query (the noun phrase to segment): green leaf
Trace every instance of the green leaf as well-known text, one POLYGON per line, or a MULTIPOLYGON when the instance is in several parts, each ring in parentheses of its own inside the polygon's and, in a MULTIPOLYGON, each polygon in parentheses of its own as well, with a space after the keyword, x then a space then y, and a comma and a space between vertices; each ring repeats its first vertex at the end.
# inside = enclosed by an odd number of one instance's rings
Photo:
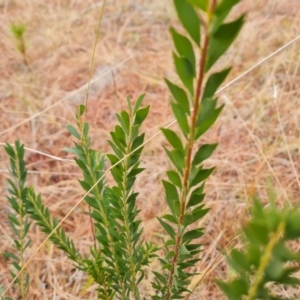
POLYGON ((196 125, 197 127, 206 120, 210 118, 214 113, 218 99, 216 98, 203 98, 201 104, 199 111, 196 125))
POLYGON ((168 224, 161 219, 162 218, 157 218, 159 222, 165 230, 170 236, 171 238, 175 239, 175 232, 173 228, 168 224))
POLYGON ((5 147, 4 147, 6 152, 11 158, 15 159, 15 152, 13 148, 10 144, 6 143, 5 147))
POLYGON ((219 15, 223 15, 224 13, 228 13, 232 8, 234 6, 241 1, 239 0, 223 0, 217 7, 214 12, 215 14, 219 15))
POLYGON ((62 148, 61 150, 66 152, 75 154, 79 156, 82 154, 81 150, 76 148, 69 148, 65 147, 67 148, 62 148))
POLYGON ((201 192, 203 191, 200 191, 201 187, 199 188, 198 188, 194 191, 192 193, 189 201, 187 205, 187 208, 198 205, 202 202, 205 196, 206 195, 201 192))
POLYGON ((143 122, 146 118, 149 112, 150 105, 149 105, 144 108, 140 109, 136 112, 134 123, 134 125, 139 125, 143 123, 143 122))
POLYGON ((193 83, 195 76, 195 72, 192 65, 188 59, 184 57, 180 57, 173 53, 173 57, 176 70, 178 75, 182 82, 188 90, 192 96, 194 93, 194 88, 193 83))
POLYGON ((81 186, 85 191, 89 191, 91 188, 91 187, 88 183, 84 181, 78 180, 81 186))
POLYGON ((165 81, 174 99, 181 107, 185 113, 189 115, 190 113, 190 106, 188 98, 186 92, 181 88, 171 82, 167 79, 165 77, 165 81))
POLYGON ((186 245, 181 244, 180 247, 180 254, 185 255, 190 255, 190 253, 185 246, 186 245))
POLYGON ((119 158, 116 156, 112 154, 107 154, 107 156, 110 161, 111 165, 115 165, 118 161, 119 163, 119 158))
POLYGON ((67 125, 67 128, 70 133, 76 138, 80 140, 81 138, 81 136, 80 135, 72 125, 67 125))
POLYGON ((134 112, 132 113, 136 114, 136 113, 143 101, 145 96, 145 94, 141 94, 138 98, 135 105, 134 110, 134 112))
POLYGON ((204 11, 207 11, 209 2, 209 0, 187 0, 189 3, 198 8, 204 11))
POLYGON ((211 75, 210 76, 205 86, 204 92, 202 98, 212 98, 215 94, 219 87, 225 79, 229 73, 231 69, 232 68, 227 68, 219 72, 215 73, 211 75))
POLYGON ((140 155, 143 149, 143 147, 140 148, 133 153, 130 158, 129 165, 128 163, 128 168, 129 168, 134 165, 139 161, 140 155))
POLYGON ((128 136, 129 132, 130 121, 128 113, 126 111, 122 110, 120 114, 116 114, 116 116, 123 129, 126 133, 128 136))
POLYGON ((2 254, 3 258, 7 259, 8 258, 12 258, 14 260, 18 260, 18 258, 15 254, 8 252, 3 252, 2 254))
POLYGON ((194 9, 192 5, 190 4, 185 0, 174 0, 175 7, 179 18, 183 26, 187 31, 191 37, 200 48, 200 21, 197 14, 194 9))
POLYGON ((130 119, 128 113, 126 111, 122 110, 120 114, 124 124, 125 125, 125 129, 128 131, 129 131, 130 123, 130 119))
MULTIPOLYGON (((124 146, 125 145, 121 143, 117 136, 115 132, 111 131, 113 132, 110 132, 110 134, 114 143, 115 147, 117 147, 121 152, 125 153, 126 151, 124 146)), ((114 151, 114 148, 113 149, 114 151)))
POLYGON ((77 108, 77 111, 80 117, 83 115, 86 109, 85 105, 81 105, 83 104, 79 105, 77 108))
MULTIPOLYGON (((20 226, 20 223, 18 219, 15 215, 11 214, 8 216, 8 217, 11 222, 18 226, 20 226)), ((19 214, 21 213, 17 210, 15 211, 19 214)))
POLYGON ((215 144, 205 144, 200 147, 197 151, 195 155, 192 163, 193 165, 197 165, 201 163, 205 160, 210 157, 215 150, 218 145, 217 143, 215 144))
POLYGON ((187 116, 180 106, 177 104, 173 102, 172 101, 171 105, 173 112, 181 130, 185 137, 187 138, 190 130, 187 118, 187 116))
POLYGON ((170 151, 164 147, 165 150, 169 158, 174 165, 177 169, 180 174, 182 175, 182 170, 185 166, 185 160, 184 156, 183 156, 181 151, 177 150, 177 149, 170 151))
POLYGON ((195 140, 196 140, 201 136, 214 124, 221 112, 224 106, 225 105, 223 105, 218 108, 213 110, 213 111, 208 118, 204 119, 200 124, 197 129, 195 136, 195 140))
POLYGON ((193 47, 189 39, 182 35, 178 33, 175 29, 171 27, 170 30, 173 40, 175 47, 179 55, 179 56, 187 58, 191 64, 192 68, 193 66, 194 73, 195 75, 196 69, 195 55, 194 52, 193 47))
POLYGON ((127 146, 126 142, 126 138, 125 133, 121 126, 117 125, 115 127, 115 132, 116 136, 121 144, 125 147, 127 146))
POLYGON ((192 215, 193 223, 197 222, 199 220, 205 216, 209 211, 211 209, 207 208, 206 209, 202 208, 205 206, 201 206, 197 208, 192 212, 192 215))
POLYGON ((177 191, 176 186, 169 182, 164 180, 162 180, 163 185, 164 185, 166 196, 166 200, 169 207, 172 213, 175 214, 174 203, 174 201, 179 202, 179 196, 177 191))
MULTIPOLYGON (((162 217, 163 218, 175 224, 176 226, 178 222, 177 220, 174 216, 170 214, 167 214, 162 217)), ((174 243, 173 239, 172 242, 174 243)))
POLYGON ((175 214, 178 218, 180 215, 180 202, 177 200, 173 200, 173 205, 175 214))
POLYGON ((213 21, 211 29, 211 33, 214 34, 220 27, 223 23, 230 11, 240 0, 223 0, 217 7, 214 12, 213 21))
POLYGON ((87 196, 83 199, 87 202, 88 206, 89 205, 97 210, 99 210, 99 204, 97 200, 94 199, 96 198, 87 196))
POLYGON ((203 233, 202 229, 193 229, 195 230, 191 230, 185 233, 182 238, 182 243, 185 243, 194 239, 197 239, 201 237, 202 235, 203 237, 203 233))
MULTIPOLYGON (((140 136, 136 137, 132 143, 132 145, 130 149, 130 153, 131 152, 136 149, 142 145, 144 141, 145 133, 141 134, 140 136)), ((142 146, 140 149, 136 150, 135 154, 140 153, 142 150, 142 146)))
MULTIPOLYGON (((175 158, 173 153, 165 147, 163 145, 163 147, 165 150, 170 160, 176 168, 178 172, 179 172, 182 177, 183 173, 181 165, 182 161, 181 161, 179 165, 175 158)), ((175 151, 174 149, 173 151, 175 151)), ((180 156, 180 153, 179 154, 180 156)), ((182 154, 181 155, 182 157, 182 154)))
POLYGON ((174 149, 177 149, 181 151, 184 156, 184 149, 181 141, 177 134, 172 130, 170 129, 165 128, 161 128, 161 130, 168 141, 174 149))
POLYGON ((169 179, 174 185, 180 188, 182 188, 182 186, 181 179, 179 175, 176 171, 170 170, 166 172, 169 179))
POLYGON ((155 271, 153 271, 154 276, 155 274, 156 279, 163 283, 164 285, 167 284, 167 281, 164 276, 159 273, 155 271))
POLYGON ((245 254, 240 251, 236 249, 233 249, 230 254, 230 256, 228 260, 230 264, 231 267, 238 273, 242 273, 250 271, 251 265, 245 256, 245 254))
POLYGON ((265 224, 262 222, 254 222, 250 223, 244 228, 244 232, 248 239, 254 244, 260 244, 264 245, 268 242, 269 238, 269 233, 266 224, 265 224))
POLYGON ((205 72, 209 72, 208 71, 220 57, 229 47, 233 42, 238 34, 244 23, 244 14, 241 17, 232 22, 222 25, 212 36, 209 44, 208 51, 208 58, 206 62, 205 68, 205 72))
POLYGON ((190 184, 190 187, 192 187, 198 184, 208 178, 214 170, 216 168, 214 167, 207 169, 202 169, 197 173, 195 177, 190 184))
POLYGON ((300 218, 300 214, 299 209, 293 211, 288 215, 286 219, 286 223, 285 238, 291 239, 295 239, 300 237, 300 221, 299 223, 300 218))
POLYGON ((121 149, 120 151, 119 149, 112 141, 108 140, 108 142, 113 150, 120 159, 124 157, 123 156, 121 149))
POLYGON ((127 178, 137 177, 135 176, 137 175, 146 169, 144 168, 134 168, 128 173, 127 178))
POLYGON ((233 300, 241 300, 244 298, 241 296, 249 294, 248 293, 249 285, 250 284, 244 280, 246 279, 238 278, 240 279, 235 279, 230 282, 231 283, 226 283, 216 280, 216 282, 220 289, 227 295, 228 299, 233 300))
POLYGON ((89 127, 89 123, 85 122, 83 128, 83 136, 87 139, 88 139, 89 127))

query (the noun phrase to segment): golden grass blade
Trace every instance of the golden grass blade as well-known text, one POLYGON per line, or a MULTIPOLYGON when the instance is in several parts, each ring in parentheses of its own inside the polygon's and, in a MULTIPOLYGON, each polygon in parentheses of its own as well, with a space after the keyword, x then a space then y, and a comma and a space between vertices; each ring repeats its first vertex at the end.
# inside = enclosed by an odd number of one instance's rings
MULTIPOLYGON (((101 27, 104 11, 105 6, 106 4, 106 0, 104 0, 102 6, 100 17, 96 33, 96 35, 93 47, 92 57, 90 67, 89 76, 87 85, 87 89, 85 103, 85 111, 83 117, 83 123, 85 122, 86 114, 88 107, 89 92, 90 92, 91 81, 93 70, 95 57, 95 53, 97 44, 99 37, 101 27)), ((83 136, 83 132, 80 134, 83 136)), ((83 131, 83 127, 82 130, 83 131)))

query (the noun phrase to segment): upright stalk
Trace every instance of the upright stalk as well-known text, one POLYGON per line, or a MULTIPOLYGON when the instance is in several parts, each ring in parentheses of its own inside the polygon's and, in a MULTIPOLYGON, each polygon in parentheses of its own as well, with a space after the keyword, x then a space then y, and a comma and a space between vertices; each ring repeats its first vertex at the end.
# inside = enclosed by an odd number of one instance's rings
POLYGON ((206 58, 208 45, 209 41, 209 31, 208 33, 209 24, 206 25, 205 31, 204 44, 201 50, 199 71, 194 102, 193 112, 191 117, 190 126, 191 131, 188 142, 188 150, 186 160, 186 165, 184 173, 183 182, 183 186, 180 199, 181 199, 180 208, 180 216, 178 222, 177 229, 176 244, 174 249, 175 253, 172 260, 171 267, 168 280, 168 288, 166 296, 167 300, 171 299, 171 291, 173 287, 174 272, 178 259, 179 252, 179 248, 182 242, 182 237, 183 233, 181 229, 183 222, 184 217, 186 213, 186 199, 189 191, 188 186, 188 180, 190 175, 191 163, 191 159, 193 150, 194 142, 194 137, 197 118, 200 106, 200 99, 203 82, 205 62, 206 58))
MULTIPOLYGON (((204 79, 210 69, 227 49, 234 40, 243 24, 244 15, 230 23, 223 23, 231 8, 239 1, 217 0, 194 1, 186 0, 173 0, 179 19, 188 35, 184 36, 171 26, 170 31, 175 47, 173 54, 176 71, 184 87, 179 86, 166 79, 167 84, 172 96, 171 106, 182 136, 167 127, 161 129, 168 142, 171 149, 164 148, 174 168, 166 172, 168 179, 163 181, 166 199, 170 212, 158 219, 168 236, 164 244, 165 258, 161 259, 163 274, 155 272, 155 281, 152 285, 155 289, 160 291, 163 300, 180 299, 187 290, 192 274, 185 269, 193 266, 200 260, 198 255, 201 251, 201 244, 194 242, 203 235, 203 229, 190 226, 197 223, 208 211, 203 202, 205 195, 203 191, 206 180, 215 168, 205 168, 204 161, 210 157, 216 148, 218 144, 203 144, 195 150, 195 143, 214 124, 222 110, 223 106, 217 107, 217 98, 215 94, 219 87, 228 75, 230 68, 211 74, 204 83, 204 79), (196 57, 194 50, 196 44, 200 51, 199 66, 197 70, 196 57)), ((159 296, 153 295, 153 300, 160 300, 159 296)))

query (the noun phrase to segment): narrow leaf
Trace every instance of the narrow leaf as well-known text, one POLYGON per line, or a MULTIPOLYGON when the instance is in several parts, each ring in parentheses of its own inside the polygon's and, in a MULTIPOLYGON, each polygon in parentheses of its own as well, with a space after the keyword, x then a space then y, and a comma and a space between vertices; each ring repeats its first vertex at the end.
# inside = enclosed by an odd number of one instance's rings
POLYGON ((67 128, 70 133, 75 137, 80 140, 81 139, 80 135, 72 125, 67 125, 67 128))
POLYGON ((188 90, 189 91, 192 96, 194 92, 193 82, 195 77, 195 72, 192 65, 188 59, 184 57, 180 57, 173 53, 173 57, 176 70, 178 75, 182 82, 188 90))
POLYGON ((184 149, 181 141, 177 134, 174 131, 170 129, 165 128, 161 128, 161 130, 168 141, 174 149, 177 149, 183 152, 181 153, 184 154, 184 149))
POLYGON ((225 105, 223 105, 218 108, 214 110, 214 111, 209 118, 203 120, 203 121, 199 126, 197 129, 195 136, 196 141, 200 136, 201 136, 214 124, 221 112, 224 106, 225 105))
POLYGON ((193 165, 197 165, 201 163, 205 160, 210 157, 215 150, 218 145, 219 144, 204 144, 198 149, 195 155, 192 163, 193 165))
POLYGON ((145 94, 141 94, 138 98, 135 105, 134 110, 133 114, 134 113, 135 114, 139 108, 143 101, 145 96, 145 94))
POLYGON ((165 79, 166 84, 167 84, 170 91, 174 99, 181 107, 185 113, 189 115, 190 113, 190 106, 187 94, 186 94, 185 90, 184 90, 171 82, 167 79, 165 79))
POLYGON ((116 136, 121 144, 125 147, 126 147, 127 143, 126 145, 126 138, 125 133, 121 126, 117 125, 115 127, 115 132, 116 136))
POLYGON ((121 117, 125 126, 126 130, 129 131, 130 121, 130 119, 128 113, 126 111, 122 110, 120 116, 121 114, 121 117))
POLYGON ((207 11, 209 0, 187 0, 189 3, 198 8, 204 11, 207 11))
POLYGON ((221 15, 230 11, 236 4, 240 2, 240 0, 223 0, 216 8, 214 13, 218 15, 221 15))
POLYGON ((200 238, 203 234, 203 233, 202 229, 193 229, 195 230, 191 230, 185 233, 182 238, 182 242, 184 243, 188 241, 190 241, 194 239, 200 238))
POLYGON ((196 67, 195 56, 194 52, 193 47, 189 39, 184 36, 180 34, 172 27, 171 26, 170 30, 173 40, 175 47, 179 55, 179 56, 187 58, 191 64, 195 74, 196 67))
POLYGON ((215 73, 211 75, 210 76, 205 86, 204 92, 202 98, 212 98, 218 89, 229 73, 231 69, 232 68, 227 68, 219 72, 215 73))
POLYGON ((198 184, 206 179, 210 176, 213 171, 214 171, 215 167, 208 169, 202 169, 197 173, 195 177, 190 184, 190 187, 192 187, 198 184))
POLYGON ((174 185, 180 188, 182 188, 182 186, 181 179, 179 175, 176 171, 170 170, 166 172, 169 179, 174 185))
POLYGON ((187 31, 191 37, 195 42, 199 47, 200 45, 200 21, 197 14, 194 9, 192 5, 190 4, 185 0, 174 0, 175 7, 179 18, 183 26, 187 31))
POLYGON ((206 195, 202 193, 201 188, 203 185, 201 187, 196 189, 196 190, 192 192, 190 199, 187 205, 187 208, 197 205, 199 205, 203 200, 205 196, 206 195))
POLYGON ((171 102, 171 106, 176 119, 177 120, 181 130, 186 138, 187 138, 188 135, 190 130, 187 118, 187 116, 180 106, 177 104, 173 102, 172 104, 171 102))
POLYGON ((159 218, 157 218, 159 222, 165 230, 170 236, 171 237, 174 239, 175 239, 175 232, 173 228, 168 224, 161 219, 159 218))
POLYGON ((244 15, 241 16, 241 17, 234 21, 226 24, 224 24, 215 32, 211 38, 211 40, 208 49, 208 59, 206 62, 205 68, 205 72, 207 72, 214 64, 219 58, 229 47, 235 39, 237 35, 242 27, 244 23, 244 15))
POLYGON ((134 123, 134 125, 138 125, 142 124, 144 120, 145 120, 149 112, 150 105, 149 107, 149 105, 144 108, 140 109, 136 112, 134 123))
POLYGON ((162 182, 164 186, 165 190, 166 198, 167 203, 172 213, 175 214, 174 204, 174 200, 175 201, 179 202, 179 196, 176 187, 171 183, 167 181, 163 180, 162 181, 162 182))

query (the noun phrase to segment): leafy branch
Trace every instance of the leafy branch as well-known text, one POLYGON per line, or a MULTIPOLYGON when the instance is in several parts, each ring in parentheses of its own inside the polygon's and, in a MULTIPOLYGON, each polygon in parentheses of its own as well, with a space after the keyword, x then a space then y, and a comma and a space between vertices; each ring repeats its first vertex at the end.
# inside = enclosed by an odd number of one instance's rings
POLYGON ((292 252, 286 242, 300 238, 300 227, 299 223, 300 217, 300 212, 299 208, 286 208, 279 210, 272 202, 268 207, 264 207, 256 198, 251 213, 252 217, 243 228, 244 242, 244 250, 233 249, 228 257, 228 262, 237 275, 229 282, 217 281, 218 285, 228 298, 234 300, 245 299, 249 300, 258 299, 269 299, 273 300, 284 299, 288 299, 277 296, 274 291, 274 286, 282 284, 286 286, 300 285, 300 280, 294 274, 299 271, 300 252, 292 252))
POLYGON ((215 168, 204 168, 204 161, 211 156, 216 148, 217 144, 205 144, 196 150, 196 143, 199 139, 214 123, 222 110, 223 106, 217 107, 217 99, 214 94, 226 77, 230 69, 225 69, 220 72, 210 75, 204 86, 205 76, 218 59, 228 48, 232 43, 243 25, 244 15, 230 23, 223 23, 231 8, 239 1, 232 1, 224 0, 219 4, 215 1, 202 1, 174 0, 175 7, 180 21, 189 37, 184 36, 171 27, 170 31, 176 50, 173 55, 176 71, 183 85, 184 89, 165 79, 173 98, 171 104, 172 109, 179 126, 182 138, 174 131, 166 128, 162 130, 172 149, 164 149, 175 169, 167 171, 168 181, 163 181, 167 201, 171 214, 167 214, 158 220, 169 236, 164 245, 165 259, 160 259, 162 266, 163 274, 155 272, 156 279, 152 286, 159 291, 159 296, 153 295, 152 299, 176 299, 181 298, 183 293, 190 293, 187 287, 193 273, 187 273, 187 269, 199 261, 197 256, 201 250, 201 244, 192 242, 201 237, 204 231, 200 228, 191 228, 191 226, 204 216, 208 211, 202 203, 205 195, 203 191, 206 179, 210 176, 215 168), (194 47, 198 49, 200 54, 198 76, 196 70, 196 58, 194 47))
MULTIPOLYGON (((24 145, 21 145, 19 141, 15 141, 15 148, 8 144, 5 145, 5 150, 9 157, 10 163, 10 171, 15 181, 8 179, 9 187, 8 191, 10 194, 7 199, 14 213, 10 212, 8 217, 9 223, 14 235, 14 245, 18 253, 18 254, 10 252, 4 252, 3 255, 6 258, 10 258, 14 269, 11 273, 12 278, 15 278, 17 273, 23 268, 26 260, 26 249, 31 245, 31 241, 27 236, 30 227, 30 223, 27 215, 28 211, 28 207, 26 199, 27 197, 28 189, 25 185, 26 181, 27 173, 24 160, 24 145)), ((22 299, 27 299, 29 288, 29 273, 22 272, 21 276, 16 281, 22 299)))

